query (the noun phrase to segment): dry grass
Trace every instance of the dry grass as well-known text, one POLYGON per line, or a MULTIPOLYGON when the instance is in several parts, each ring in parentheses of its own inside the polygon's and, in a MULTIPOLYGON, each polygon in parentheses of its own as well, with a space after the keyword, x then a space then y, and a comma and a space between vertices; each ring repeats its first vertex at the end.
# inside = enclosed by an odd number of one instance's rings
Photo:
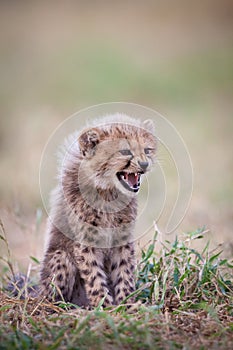
POLYGON ((166 309, 160 313, 145 306, 133 314, 129 314, 125 311, 121 312, 97 310, 89 311, 80 309, 67 311, 46 302, 39 302, 35 299, 17 300, 10 298, 2 292, 0 296, 1 310, 1 327, 0 331, 1 349, 72 349, 76 348, 83 349, 110 349, 114 348, 129 349, 152 349, 156 348, 167 349, 212 349, 231 349, 233 345, 233 337, 232 332, 233 316, 229 314, 224 304, 219 306, 219 308, 212 313, 206 310, 198 310, 194 312, 175 309, 171 312, 166 309))

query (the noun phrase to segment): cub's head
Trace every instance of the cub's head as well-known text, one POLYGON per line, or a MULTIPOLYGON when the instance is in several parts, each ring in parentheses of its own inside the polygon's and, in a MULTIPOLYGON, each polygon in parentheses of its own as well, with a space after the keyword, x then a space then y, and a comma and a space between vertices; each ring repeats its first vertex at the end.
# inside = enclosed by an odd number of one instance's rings
POLYGON ((142 175, 146 173, 151 169, 152 165, 155 161, 156 149, 156 139, 154 133, 153 123, 150 120, 142 122, 128 117, 120 118, 116 115, 109 118, 101 124, 84 130, 79 136, 78 140, 81 160, 80 167, 80 172, 82 181, 90 183, 96 187, 103 190, 110 190, 115 188, 126 194, 135 193, 139 191, 142 175))

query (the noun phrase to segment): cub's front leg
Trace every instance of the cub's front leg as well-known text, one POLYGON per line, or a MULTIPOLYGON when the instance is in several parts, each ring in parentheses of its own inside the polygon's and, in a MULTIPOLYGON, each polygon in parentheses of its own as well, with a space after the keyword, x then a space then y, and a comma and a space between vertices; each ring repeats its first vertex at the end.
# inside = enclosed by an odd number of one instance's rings
POLYGON ((63 299, 68 302, 71 301, 77 270, 70 256, 66 251, 58 249, 58 250, 47 252, 44 259, 42 266, 41 274, 41 278, 40 293, 44 296, 51 301, 57 301, 63 299))
POLYGON ((113 298, 110 293, 108 284, 107 277, 104 267, 104 254, 102 249, 90 247, 85 247, 78 245, 74 248, 74 254, 77 265, 80 275, 84 282, 85 286, 86 295, 88 299, 90 307, 96 307, 105 296, 105 299, 103 305, 104 307, 109 306, 113 304, 113 298))
MULTIPOLYGON (((115 301, 116 304, 120 304, 125 298, 135 290, 135 283, 134 276, 135 266, 134 243, 129 243, 123 246, 113 248, 113 254, 111 258, 111 278, 113 285, 114 289, 115 301)), ((129 299, 129 302, 133 303, 134 299, 133 297, 129 299)))

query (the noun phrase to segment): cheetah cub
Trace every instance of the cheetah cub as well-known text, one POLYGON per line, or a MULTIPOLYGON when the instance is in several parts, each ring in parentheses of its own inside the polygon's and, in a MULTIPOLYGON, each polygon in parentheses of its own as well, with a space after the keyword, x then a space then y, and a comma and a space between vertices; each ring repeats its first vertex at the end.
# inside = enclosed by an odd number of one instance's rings
POLYGON ((135 289, 134 276, 135 263, 134 242, 134 229, 137 212, 137 193, 139 189, 142 176, 149 171, 155 161, 156 145, 156 140, 153 130, 153 123, 149 120, 143 122, 121 114, 116 114, 97 121, 92 125, 69 138, 62 156, 59 169, 58 184, 51 196, 51 211, 49 216, 48 233, 49 238, 41 270, 41 294, 54 301, 63 300, 82 306, 95 307, 104 299, 103 306, 116 305, 122 302, 135 289))

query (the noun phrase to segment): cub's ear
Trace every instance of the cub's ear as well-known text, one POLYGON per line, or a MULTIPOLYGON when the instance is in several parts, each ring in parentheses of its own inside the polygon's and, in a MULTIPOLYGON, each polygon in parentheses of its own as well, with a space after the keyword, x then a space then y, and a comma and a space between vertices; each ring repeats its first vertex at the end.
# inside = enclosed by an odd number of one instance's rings
POLYGON ((155 134, 155 127, 154 122, 150 119, 146 119, 148 120, 143 121, 143 127, 147 130, 151 132, 153 134, 155 134))
POLYGON ((96 147, 100 140, 100 131, 96 128, 93 128, 85 130, 80 136, 79 135, 78 141, 80 149, 84 157, 85 156, 87 155, 92 156, 94 153, 94 148, 96 147))

